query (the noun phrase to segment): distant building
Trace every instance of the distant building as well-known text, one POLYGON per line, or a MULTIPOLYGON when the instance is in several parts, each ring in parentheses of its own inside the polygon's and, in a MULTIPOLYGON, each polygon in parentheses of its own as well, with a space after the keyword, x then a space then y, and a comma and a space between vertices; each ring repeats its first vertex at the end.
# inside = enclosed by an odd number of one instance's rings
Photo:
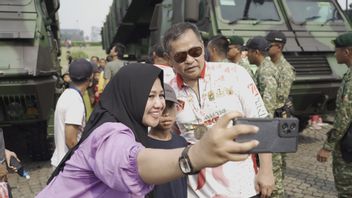
POLYGON ((61 35, 61 39, 64 40, 80 41, 84 41, 84 34, 83 30, 77 29, 61 29, 60 31, 61 35))
POLYGON ((96 42, 100 42, 102 40, 100 30, 101 32, 101 28, 94 26, 91 28, 91 35, 90 37, 91 41, 96 42))

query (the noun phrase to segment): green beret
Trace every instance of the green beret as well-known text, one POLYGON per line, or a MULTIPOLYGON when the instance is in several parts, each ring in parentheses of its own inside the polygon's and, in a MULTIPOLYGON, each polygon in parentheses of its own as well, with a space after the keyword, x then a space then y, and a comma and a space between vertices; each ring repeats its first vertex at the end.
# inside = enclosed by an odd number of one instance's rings
POLYGON ((347 32, 349 33, 345 33, 339 36, 334 40, 332 41, 334 44, 336 48, 352 47, 352 32, 347 32))
POLYGON ((228 36, 227 39, 228 37, 228 41, 230 45, 239 45, 243 46, 244 42, 244 39, 242 37, 238 36, 228 36))

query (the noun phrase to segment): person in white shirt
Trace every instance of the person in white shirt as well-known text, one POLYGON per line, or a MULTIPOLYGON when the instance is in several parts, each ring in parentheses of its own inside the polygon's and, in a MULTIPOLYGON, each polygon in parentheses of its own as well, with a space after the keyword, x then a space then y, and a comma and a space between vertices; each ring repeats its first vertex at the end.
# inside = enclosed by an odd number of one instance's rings
MULTIPOLYGON (((204 55, 204 45, 197 27, 189 23, 180 23, 174 25, 165 32, 163 39, 163 46, 169 58, 169 61, 176 72, 176 76, 170 83, 176 93, 179 104, 176 118, 176 122, 182 136, 191 144, 198 142, 207 131, 208 128, 215 124, 220 117, 230 111, 237 111, 242 113, 246 117, 265 117, 268 115, 261 97, 253 81, 246 70, 238 65, 232 63, 216 62, 218 63, 205 62, 204 55)), ((243 198, 254 197, 269 197, 274 187, 274 179, 272 168, 271 154, 259 154, 260 168, 256 167, 255 157, 253 156, 242 162, 228 162, 221 166, 213 168, 208 168, 201 170, 199 174, 189 176, 188 189, 188 197, 206 198, 211 197, 243 198)))
POLYGON ((54 168, 58 165, 69 149, 75 146, 79 140, 85 124, 86 115, 85 108, 82 95, 88 87, 92 79, 93 75, 93 68, 92 64, 88 61, 84 59, 80 59, 71 63, 69 67, 69 73, 71 80, 71 84, 69 88, 65 90, 59 98, 55 108, 54 121, 54 130, 55 150, 51 159, 51 163, 54 168))

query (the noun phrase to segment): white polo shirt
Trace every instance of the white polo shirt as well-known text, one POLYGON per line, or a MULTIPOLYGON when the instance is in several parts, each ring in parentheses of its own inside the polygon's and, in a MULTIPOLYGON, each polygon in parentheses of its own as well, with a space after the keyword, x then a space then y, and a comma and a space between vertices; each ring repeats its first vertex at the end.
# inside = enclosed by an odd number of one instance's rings
MULTIPOLYGON (((195 143, 199 138, 199 134, 195 133, 195 129, 201 125, 209 127, 213 125, 219 117, 228 112, 235 111, 241 112, 246 117, 265 117, 268 115, 261 97, 252 79, 246 70, 242 67, 234 63, 214 62, 207 62, 201 74, 201 78, 199 78, 199 86, 200 98, 198 99, 193 89, 184 84, 182 78, 177 74, 175 78, 169 82, 174 89, 179 101, 178 110, 176 121, 182 136, 190 143, 195 143)), ((255 160, 250 157, 247 160, 239 162, 229 162, 217 168, 207 168, 203 170, 197 175, 189 176, 189 197, 194 197, 194 193, 199 197, 213 197, 216 195, 221 195, 229 197, 250 197, 256 195, 255 186, 255 179, 256 167, 255 160)))

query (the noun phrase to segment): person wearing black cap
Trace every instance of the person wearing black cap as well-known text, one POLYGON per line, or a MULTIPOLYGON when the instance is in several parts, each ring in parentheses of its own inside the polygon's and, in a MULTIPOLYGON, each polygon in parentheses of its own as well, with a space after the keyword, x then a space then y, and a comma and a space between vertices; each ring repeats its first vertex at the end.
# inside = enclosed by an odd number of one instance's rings
POLYGON ((266 58, 269 48, 269 44, 265 38, 261 36, 257 36, 248 40, 246 44, 246 48, 248 49, 248 59, 250 63, 259 66, 255 75, 257 86, 262 97, 266 108, 272 118, 274 115, 274 111, 278 108, 277 101, 278 70, 268 58, 266 58))
MULTIPOLYGON (((147 147, 151 148, 162 149, 170 149, 186 147, 187 143, 185 139, 173 132, 172 128, 175 123, 176 119, 176 113, 177 111, 176 106, 178 102, 174 90, 168 84, 164 84, 164 88, 165 100, 166 105, 161 117, 159 123, 156 127, 152 127, 148 135, 147 143, 147 147)), ((155 198, 166 198, 164 197, 172 198, 176 198, 187 197, 187 177, 182 177, 182 178, 163 184, 155 186, 153 190, 150 194, 150 197, 155 198)))
POLYGON ((286 36, 280 31, 275 30, 270 32, 269 32, 266 37, 267 41, 271 42, 270 43, 269 54, 271 60, 278 69, 279 71, 279 77, 278 88, 279 86, 278 100, 279 106, 284 106, 285 102, 287 102, 291 87, 293 82, 295 78, 295 71, 293 67, 284 57, 283 52, 284 46, 286 43, 286 36))
POLYGON ((335 185, 339 197, 343 198, 352 197, 352 31, 339 36, 334 40, 336 59, 339 64, 347 64, 348 69, 344 76, 339 90, 337 95, 336 104, 337 107, 333 127, 328 133, 328 136, 323 146, 319 151, 317 155, 317 160, 320 162, 326 162, 332 152, 333 156, 332 160, 335 185))
POLYGON ((245 68, 252 78, 254 81, 254 74, 253 70, 252 70, 247 58, 247 54, 246 51, 242 50, 244 49, 244 41, 242 37, 234 35, 235 36, 229 36, 228 39, 229 45, 227 55, 228 60, 231 62, 238 64, 244 68, 245 68))
POLYGON ((71 63, 69 67, 69 75, 71 79, 71 83, 69 88, 64 91, 59 98, 56 105, 54 116, 54 128, 55 150, 51 159, 52 166, 56 167, 69 149, 73 147, 77 143, 85 125, 85 121, 86 113, 85 107, 82 96, 87 89, 93 76, 93 68, 92 64, 88 61, 84 59, 79 59, 71 63))
MULTIPOLYGON (((275 114, 276 117, 285 117, 289 116, 289 112, 283 111, 281 109, 289 109, 291 103, 289 99, 289 95, 292 84, 295 78, 295 73, 294 69, 288 61, 284 58, 283 53, 284 46, 287 40, 285 35, 280 31, 275 30, 270 32, 266 35, 266 39, 270 44, 268 53, 272 62, 278 70, 278 76, 277 87, 278 85, 277 94, 277 100, 278 106, 280 111, 276 111, 275 114)), ((276 188, 275 189, 272 196, 273 198, 278 197, 284 197, 284 187, 283 183, 284 177, 284 173, 286 166, 284 153, 274 153, 273 156, 273 172, 274 172, 276 188)))

